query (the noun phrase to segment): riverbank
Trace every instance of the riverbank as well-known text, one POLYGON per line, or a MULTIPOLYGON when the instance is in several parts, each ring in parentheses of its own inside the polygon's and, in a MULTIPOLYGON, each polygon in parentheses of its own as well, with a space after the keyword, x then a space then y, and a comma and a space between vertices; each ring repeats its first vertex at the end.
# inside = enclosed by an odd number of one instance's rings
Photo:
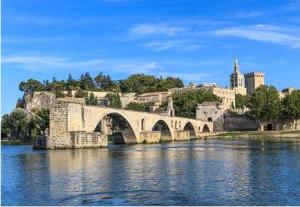
POLYGON ((295 139, 299 139, 300 141, 300 130, 291 130, 289 131, 248 131, 240 132, 242 131, 236 132, 218 132, 211 135, 208 135, 204 137, 207 139, 254 139, 291 139, 289 138, 295 139))
POLYGON ((1 138, 1 145, 32 145, 30 143, 26 143, 19 140, 2 140, 1 138))

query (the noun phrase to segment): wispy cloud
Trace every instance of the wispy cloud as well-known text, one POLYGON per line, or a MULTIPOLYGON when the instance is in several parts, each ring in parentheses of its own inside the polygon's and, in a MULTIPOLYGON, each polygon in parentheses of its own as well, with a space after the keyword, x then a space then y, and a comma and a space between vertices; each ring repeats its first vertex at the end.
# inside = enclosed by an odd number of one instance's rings
POLYGON ((173 72, 162 72, 158 75, 165 77, 169 76, 174 77, 179 77, 185 81, 194 81, 199 82, 207 80, 208 78, 212 76, 212 74, 208 73, 185 73, 177 72, 179 73, 173 72))
POLYGON ((75 61, 71 59, 58 57, 46 56, 9 56, 7 57, 3 57, 2 62, 5 69, 5 65, 9 66, 20 67, 25 68, 31 70, 38 70, 61 69, 84 69, 89 68, 89 70, 96 70, 94 69, 105 71, 112 73, 122 72, 129 74, 140 72, 138 73, 147 73, 155 71, 159 71, 163 70, 163 66, 155 61, 144 60, 122 59, 94 59, 78 61, 75 61))
MULTIPOLYGON (((207 72, 199 72, 197 73, 189 71, 181 72, 171 72, 166 68, 177 68, 166 63, 160 63, 156 61, 146 60, 124 59, 91 59, 87 60, 75 61, 73 59, 61 57, 51 56, 37 56, 15 55, 13 56, 8 56, 2 58, 3 69, 13 66, 15 68, 19 67, 25 69, 36 71, 45 70, 54 70, 52 69, 61 70, 65 69, 80 70, 85 70, 88 68, 90 71, 97 70, 111 74, 121 73, 131 75, 129 74, 140 73, 150 74, 156 76, 161 76, 165 77, 169 76, 182 78, 185 82, 194 81, 198 82, 205 81, 211 77, 212 77, 212 74, 207 72)), ((184 68, 197 67, 200 65, 197 63, 193 64, 189 62, 189 65, 185 65, 186 61, 184 59, 176 62, 177 67, 184 68)), ((201 65, 214 64, 211 62, 201 62, 201 65)))
POLYGON ((146 43, 142 45, 145 48, 150 49, 157 52, 169 50, 184 51, 192 51, 197 50, 201 48, 203 48, 203 46, 197 43, 187 41, 175 40, 173 41, 153 41, 146 43))
POLYGON ((155 35, 157 34, 162 35, 173 36, 181 32, 186 31, 189 29, 184 27, 178 26, 172 26, 160 24, 140 24, 131 29, 131 34, 136 35, 155 35))
POLYGON ((234 17, 241 18, 251 18, 261 16, 267 12, 259 11, 250 11, 248 12, 241 12, 237 13, 234 17))
POLYGON ((8 44, 24 44, 41 43, 48 43, 59 42, 74 41, 75 37, 71 35, 67 35, 69 36, 60 36, 42 37, 27 37, 23 36, 15 37, 10 37, 2 36, 2 42, 8 44))
POLYGON ((300 6, 300 1, 298 0, 289 0, 286 5, 281 8, 281 10, 288 12, 299 12, 300 6))
POLYGON ((212 33, 219 36, 225 36, 238 37, 247 39, 273 43, 284 45, 293 48, 300 48, 300 38, 299 31, 296 31, 286 30, 282 28, 273 26, 271 25, 251 25, 253 26, 234 27, 216 30, 212 33))

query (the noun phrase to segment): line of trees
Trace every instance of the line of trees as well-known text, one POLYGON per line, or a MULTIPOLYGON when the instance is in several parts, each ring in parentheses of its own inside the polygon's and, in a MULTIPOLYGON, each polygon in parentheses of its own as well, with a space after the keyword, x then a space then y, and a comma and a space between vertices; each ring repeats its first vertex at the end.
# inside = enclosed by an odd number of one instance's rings
POLYGON ((151 102, 139 103, 132 102, 128 104, 125 108, 125 109, 137 111, 149 111, 149 107, 154 105, 154 102, 151 102))
POLYGON ((251 116, 259 121, 261 129, 263 129, 263 125, 268 122, 273 122, 289 120, 293 121, 293 130, 295 127, 295 121, 300 118, 300 90, 295 90, 291 93, 286 95, 283 99, 281 99, 277 90, 274 86, 268 86, 264 85, 257 88, 254 93, 250 96, 246 96, 238 95, 236 97, 236 108, 242 108, 242 109, 246 107, 250 109, 247 115, 251 116))
POLYGON ((90 73, 86 73, 81 75, 79 79, 74 79, 70 73, 67 80, 57 80, 54 76, 51 82, 46 80, 42 82, 32 79, 26 81, 22 81, 19 85, 19 89, 24 92, 28 93, 36 91, 55 91, 58 97, 65 95, 61 91, 81 90, 84 91, 102 91, 123 92, 127 93, 131 92, 138 93, 142 93, 160 91, 166 91, 171 88, 178 87, 183 87, 183 81, 179 78, 170 77, 164 78, 157 78, 154 76, 142 74, 135 74, 130 76, 126 79, 116 81, 112 80, 110 76, 100 73, 94 77, 89 74, 90 73))
POLYGON ((22 143, 30 144, 33 140, 39 136, 44 136, 48 127, 49 129, 49 109, 43 109, 35 110, 29 115, 23 108, 17 108, 9 114, 3 115, 1 121, 1 138, 3 139, 16 140, 22 143))

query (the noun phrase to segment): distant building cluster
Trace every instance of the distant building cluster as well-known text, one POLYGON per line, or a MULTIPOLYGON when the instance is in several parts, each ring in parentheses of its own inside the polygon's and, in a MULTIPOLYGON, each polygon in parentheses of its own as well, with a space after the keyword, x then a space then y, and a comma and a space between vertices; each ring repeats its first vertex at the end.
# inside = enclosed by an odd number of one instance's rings
POLYGON ((264 85, 264 74, 260 72, 253 72, 245 74, 245 75, 240 72, 239 64, 237 58, 234 63, 234 70, 232 74, 230 76, 230 87, 228 88, 224 88, 220 87, 217 83, 203 83, 199 85, 193 84, 192 83, 189 87, 183 88, 178 88, 172 89, 169 91, 174 92, 182 92, 188 90, 200 90, 202 89, 211 91, 213 94, 221 98, 225 109, 235 108, 235 96, 236 94, 247 95, 251 95, 255 90, 255 89, 261 85, 264 85))
POLYGON ((265 83, 264 78, 264 73, 260 72, 252 72, 244 74, 240 72, 239 63, 238 65, 238 61, 236 58, 234 65, 234 71, 230 76, 230 88, 235 91, 236 94, 247 95, 251 95, 255 90, 257 88, 265 83))
MULTIPOLYGON (((122 108, 126 108, 129 103, 153 103, 149 108, 149 112, 158 113, 166 113, 166 111, 162 111, 160 107, 163 102, 167 102, 169 97, 174 93, 182 93, 187 91, 204 90, 211 91, 215 95, 222 99, 222 103, 218 104, 214 103, 211 105, 206 103, 198 109, 206 111, 206 107, 208 111, 214 107, 221 111, 225 111, 229 109, 235 109, 235 98, 237 94, 246 95, 250 95, 260 86, 265 84, 265 77, 264 73, 260 72, 241 73, 238 61, 237 59, 234 61, 233 72, 230 76, 230 83, 229 87, 222 87, 215 83, 202 83, 200 84, 192 83, 185 87, 179 88, 173 88, 163 92, 153 92, 140 94, 132 93, 123 93, 119 92, 120 99, 122 104, 122 108)), ((87 91, 88 95, 93 92, 95 98, 98 100, 98 106, 108 106, 108 100, 106 96, 109 92, 87 91)), ((279 94, 280 98, 282 98, 286 95, 291 93, 295 88, 288 88, 283 90, 279 94)), ((204 121, 207 120, 208 112, 205 116, 204 112, 200 112, 197 114, 198 118, 202 117, 204 121)), ((75 97, 76 90, 71 91, 73 97, 75 97)), ((171 110, 173 116, 174 114, 174 110, 171 110)), ((36 95, 40 96, 38 91, 36 95)), ((67 94, 67 91, 62 92, 67 94)))

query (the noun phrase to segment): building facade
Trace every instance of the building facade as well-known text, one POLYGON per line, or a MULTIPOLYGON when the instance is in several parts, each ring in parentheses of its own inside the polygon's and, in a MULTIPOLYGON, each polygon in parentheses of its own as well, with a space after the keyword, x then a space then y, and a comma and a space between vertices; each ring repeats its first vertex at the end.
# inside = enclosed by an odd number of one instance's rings
POLYGON ((252 72, 244 74, 240 72, 240 69, 238 64, 238 60, 236 58, 234 65, 234 71, 230 76, 230 88, 235 91, 236 94, 247 95, 251 95, 255 90, 257 88, 262 85, 264 85, 264 73, 260 72, 252 72))
POLYGON ((283 90, 278 92, 279 96, 281 99, 285 97, 285 96, 290 94, 295 90, 297 89, 290 87, 289 87, 284 89, 283 90))
POLYGON ((159 105, 162 104, 163 101, 167 101, 168 98, 171 93, 167 91, 165 92, 157 92, 145 93, 138 95, 137 95, 136 99, 137 103, 144 103, 151 102, 155 103, 159 105))
POLYGON ((253 72, 249 73, 246 73, 245 76, 245 85, 247 89, 247 95, 252 95, 250 94, 254 93, 255 89, 262 85, 264 85, 264 73, 258 72, 253 72))
POLYGON ((222 99, 222 104, 224 105, 225 109, 229 109, 233 108, 234 105, 235 107, 235 91, 231 89, 227 88, 223 88, 219 86, 215 83, 204 83, 195 87, 177 88, 170 89, 169 91, 173 93, 182 93, 186 91, 205 90, 210 91, 215 95, 222 99))

